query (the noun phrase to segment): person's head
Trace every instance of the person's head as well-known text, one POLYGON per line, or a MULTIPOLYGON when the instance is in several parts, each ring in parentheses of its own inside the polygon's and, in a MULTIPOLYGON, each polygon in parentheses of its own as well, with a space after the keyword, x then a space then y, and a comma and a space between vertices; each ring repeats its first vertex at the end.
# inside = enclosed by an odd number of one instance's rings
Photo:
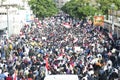
POLYGON ((87 77, 83 77, 82 80, 88 80, 87 77))

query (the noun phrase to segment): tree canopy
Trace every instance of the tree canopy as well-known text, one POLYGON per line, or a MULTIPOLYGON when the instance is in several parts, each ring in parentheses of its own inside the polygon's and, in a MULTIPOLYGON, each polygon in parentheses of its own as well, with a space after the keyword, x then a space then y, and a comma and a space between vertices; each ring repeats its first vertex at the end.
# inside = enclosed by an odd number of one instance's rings
POLYGON ((114 4, 114 10, 117 10, 120 6, 119 4, 118 6, 118 2, 120 5, 120 1, 118 0, 97 0, 97 3, 100 4, 99 8, 101 9, 103 14, 108 14, 108 10, 112 10, 112 4, 114 4))
POLYGON ((53 0, 31 0, 28 2, 30 6, 33 11, 33 12, 38 18, 47 17, 55 15, 58 11, 58 9, 56 7, 55 2, 54 4, 53 0))
POLYGON ((65 12, 71 15, 71 16, 80 18, 88 16, 92 16, 100 14, 107 15, 108 15, 108 11, 111 10, 112 10, 112 6, 110 5, 114 4, 114 10, 116 10, 120 9, 120 0, 95 0, 95 2, 91 2, 91 0, 72 0, 70 1, 64 5, 61 9, 65 12))
POLYGON ((69 14, 74 17, 81 18, 88 16, 94 15, 94 14, 96 10, 93 6, 92 8, 92 5, 88 4, 91 3, 89 1, 91 0, 71 0, 71 1, 65 4, 62 8, 63 11, 69 14))

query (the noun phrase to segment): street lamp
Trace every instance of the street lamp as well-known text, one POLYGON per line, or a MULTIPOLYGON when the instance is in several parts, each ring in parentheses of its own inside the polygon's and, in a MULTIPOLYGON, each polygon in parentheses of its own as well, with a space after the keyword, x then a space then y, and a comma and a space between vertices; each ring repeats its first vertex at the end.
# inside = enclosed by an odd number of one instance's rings
POLYGON ((114 8, 115 6, 113 2, 111 6, 112 12, 112 34, 114 34, 114 8))

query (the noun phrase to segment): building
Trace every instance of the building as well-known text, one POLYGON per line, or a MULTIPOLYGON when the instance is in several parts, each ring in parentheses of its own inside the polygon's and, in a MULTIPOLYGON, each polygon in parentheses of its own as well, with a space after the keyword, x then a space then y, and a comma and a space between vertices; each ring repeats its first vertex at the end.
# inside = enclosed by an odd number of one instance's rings
POLYGON ((1 19, 0 24, 0 31, 5 31, 8 36, 12 35, 13 34, 19 34, 21 27, 24 27, 22 26, 30 21, 30 14, 32 14, 32 13, 28 4, 28 1, 26 0, 6 0, 3 2, 1 2, 3 0, 0 0, 0 3, 1 3, 0 6, 0 15, 1 19))
POLYGON ((56 5, 59 9, 67 2, 71 0, 69 0, 54 0, 56 4, 56 5))

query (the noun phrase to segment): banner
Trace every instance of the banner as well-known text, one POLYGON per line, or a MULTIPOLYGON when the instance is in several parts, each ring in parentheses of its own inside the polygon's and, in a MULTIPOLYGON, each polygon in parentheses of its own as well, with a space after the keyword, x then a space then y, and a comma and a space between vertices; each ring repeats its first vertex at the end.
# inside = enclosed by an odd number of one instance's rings
POLYGON ((46 76, 44 80, 79 80, 77 75, 49 75, 47 76, 46 76))
POLYGON ((68 23, 64 23, 62 24, 65 28, 70 29, 71 27, 72 26, 68 23))
POLYGON ((97 26, 104 26, 104 16, 94 16, 94 25, 97 26))

